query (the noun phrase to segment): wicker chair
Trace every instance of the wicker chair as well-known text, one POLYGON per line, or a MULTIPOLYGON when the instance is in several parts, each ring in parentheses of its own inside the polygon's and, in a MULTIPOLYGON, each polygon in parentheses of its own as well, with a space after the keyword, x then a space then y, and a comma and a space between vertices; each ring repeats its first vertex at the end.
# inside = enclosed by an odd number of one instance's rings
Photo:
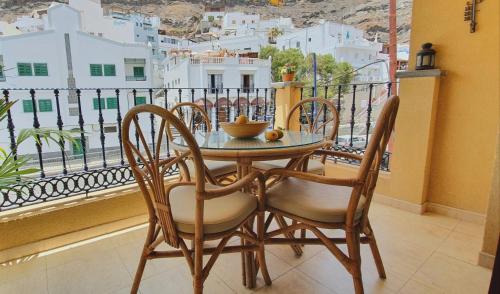
POLYGON ((266 284, 272 284, 266 267, 263 238, 264 234, 264 197, 265 184, 262 173, 254 172, 230 185, 223 187, 205 183, 205 168, 199 147, 187 127, 169 111, 154 105, 140 105, 132 108, 126 115, 123 122, 123 145, 130 166, 146 202, 149 215, 149 227, 131 292, 137 293, 141 279, 147 260, 157 258, 180 257, 185 256, 193 277, 194 293, 203 293, 203 284, 220 253, 239 252, 256 252, 256 258, 266 284), (174 158, 168 157, 162 158, 161 150, 164 150, 165 133, 167 128, 174 128, 187 144, 190 149, 174 158), (171 183, 165 182, 165 174, 188 157, 194 162, 195 182, 184 181, 171 183), (143 134, 137 118, 142 115, 150 115, 159 126, 156 139, 148 141, 143 134), (244 239, 246 245, 225 246, 232 236, 244 239), (257 187, 257 196, 241 192, 242 189, 255 183, 257 187), (174 249, 161 252, 155 248, 164 241, 174 249), (221 240, 216 247, 210 248, 203 246, 206 240, 221 240), (257 233, 253 232, 247 223, 257 217, 257 233), (203 255, 211 255, 207 262, 203 266, 203 255), (188 249, 185 240, 191 240, 193 246, 188 249), (131 140, 131 132, 135 133, 135 144, 131 140))
POLYGON ((400 99, 396 96, 389 98, 380 114, 369 144, 363 157, 356 155, 327 150, 316 151, 318 155, 332 155, 360 161, 360 167, 355 178, 334 178, 286 169, 274 169, 266 172, 266 177, 278 175, 286 177, 267 191, 266 196, 267 209, 270 213, 270 217, 287 217, 294 221, 290 224, 286 223, 278 229, 265 234, 266 244, 324 244, 352 275, 356 294, 363 293, 363 287, 361 274, 360 243, 368 243, 372 251, 380 278, 385 278, 385 272, 373 231, 369 223, 368 214, 384 153, 393 129, 400 99), (303 235, 299 238, 290 237, 285 234, 285 238, 275 238, 279 235, 292 232, 301 229, 306 229, 311 231, 317 238, 307 238, 303 235), (346 238, 328 238, 319 228, 345 230, 346 238), (347 243, 348 255, 344 254, 336 245, 347 243))
MULTIPOLYGON (((197 104, 189 102, 183 102, 175 105, 171 110, 171 112, 184 122, 193 135, 196 132, 210 132, 212 129, 211 122, 206 112, 197 104)), ((223 183, 231 183, 233 180, 237 170, 237 165, 233 162, 223 161, 205 160, 206 173, 205 174, 207 181, 212 184, 223 183)), ((192 161, 188 160, 186 163, 188 174, 182 169, 182 176, 190 180, 190 175, 194 175, 194 165, 192 161)), ((169 128, 168 132, 169 138, 173 139, 173 132, 169 128)))
MULTIPOLYGON (((309 98, 301 101, 294 105, 287 116, 285 129, 290 130, 291 120, 299 120, 301 123, 301 130, 311 133, 319 134, 323 134, 327 140, 331 141, 336 136, 339 125, 339 118, 338 113, 334 105, 328 100, 321 98, 309 98), (313 118, 313 114, 309 115, 306 110, 311 108, 314 103, 318 113, 313 118)), ((311 160, 307 157, 300 160, 289 160, 285 159, 268 161, 257 162, 252 166, 258 170, 269 170, 275 168, 290 168, 294 165, 297 165, 299 169, 313 173, 323 175, 326 155, 322 155, 318 158, 311 160)))

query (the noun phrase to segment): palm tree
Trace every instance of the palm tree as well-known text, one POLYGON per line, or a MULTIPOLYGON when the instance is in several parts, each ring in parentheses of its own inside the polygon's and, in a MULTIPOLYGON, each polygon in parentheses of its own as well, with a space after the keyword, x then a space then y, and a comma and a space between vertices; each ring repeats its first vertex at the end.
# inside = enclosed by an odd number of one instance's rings
POLYGON ((268 35, 269 43, 274 44, 276 43, 276 38, 283 34, 283 31, 277 27, 273 27, 268 31, 268 35))

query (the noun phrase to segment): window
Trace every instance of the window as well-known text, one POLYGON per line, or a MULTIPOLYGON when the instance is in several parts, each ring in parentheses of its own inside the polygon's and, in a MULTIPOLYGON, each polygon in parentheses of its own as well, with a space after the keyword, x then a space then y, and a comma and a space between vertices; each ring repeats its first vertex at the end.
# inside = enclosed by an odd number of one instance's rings
POLYGON ((235 25, 236 24, 236 20, 232 20, 232 24, 235 25))
POLYGON ((3 65, 0 65, 0 77, 4 77, 3 69, 3 65))
MULTIPOLYGON (((99 108, 99 99, 97 98, 93 98, 93 108, 94 110, 98 110, 99 108)), ((106 109, 105 105, 105 101, 104 98, 101 98, 100 101, 101 110, 104 109, 106 109)))
POLYGON ((300 48, 300 43, 298 40, 296 43, 296 48, 300 48))
POLYGON ((221 74, 209 74, 208 77, 208 87, 210 88, 210 92, 213 94, 217 93, 216 92, 216 89, 219 89, 219 93, 222 90, 223 86, 223 75, 221 74))
POLYGON ((38 102, 39 111, 42 112, 52 112, 53 110, 52 105, 52 101, 49 99, 39 99, 38 102))
POLYGON ((102 65, 100 64, 90 64, 90 75, 93 76, 102 76, 103 74, 102 65))
POLYGON ((244 20, 242 20, 242 24, 246 24, 246 21, 244 20))
POLYGON ((69 110, 69 116, 79 116, 79 109, 76 107, 70 107, 69 110))
POLYGON ((33 112, 33 107, 32 100, 26 99, 24 100, 23 101, 23 110, 26 114, 27 113, 33 112))
POLYGON ((250 74, 245 74, 241 76, 241 87, 243 88, 243 92, 246 93, 253 92, 254 90, 254 76, 250 74))
POLYGON ((134 78, 135 77, 144 77, 144 67, 133 67, 134 78))
POLYGON ((104 71, 104 76, 116 76, 116 72, 115 65, 113 64, 105 64, 103 65, 104 71))
POLYGON ((19 76, 33 76, 32 69, 31 63, 17 63, 18 73, 19 76))
POLYGON ((117 109, 118 105, 117 107, 117 98, 115 97, 109 97, 105 99, 107 100, 106 101, 107 109, 117 109))
POLYGON ((34 72, 35 76, 48 76, 48 68, 46 63, 35 63, 33 64, 34 72))
POLYGON ((141 96, 137 96, 135 99, 135 105, 139 105, 146 104, 146 97, 141 96))
POLYGON ((154 40, 154 36, 147 36, 147 40, 151 42, 154 42, 155 38, 154 40))

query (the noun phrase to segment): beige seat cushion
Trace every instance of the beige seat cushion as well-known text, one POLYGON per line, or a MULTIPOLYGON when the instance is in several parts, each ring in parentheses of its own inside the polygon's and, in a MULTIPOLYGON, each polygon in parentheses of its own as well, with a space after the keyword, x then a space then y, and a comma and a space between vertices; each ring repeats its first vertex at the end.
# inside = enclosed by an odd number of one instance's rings
MULTIPOLYGON (((294 178, 288 178, 278 183, 267 191, 267 204, 271 207, 304 218, 316 221, 330 223, 339 223, 345 221, 346 213, 352 189, 351 187, 346 187, 323 184, 312 182, 294 178)), ((356 218, 361 217, 365 201, 365 197, 361 196, 356 212, 356 218)))
MULTIPOLYGON (((204 233, 214 233, 223 232, 235 228, 257 208, 257 198, 251 195, 241 192, 236 192, 229 195, 209 200, 205 200, 204 209, 204 233)), ((173 218, 179 231, 187 233, 195 233, 195 185, 184 185, 173 188, 170 192, 170 200, 173 218)), ((212 189, 218 186, 206 184, 207 189, 212 189)))
MULTIPOLYGON (((203 160, 208 169, 212 175, 212 176, 217 177, 233 173, 235 173, 237 168, 235 162, 227 161, 225 161, 203 160)), ((192 161, 187 159, 186 163, 188 167, 191 177, 194 177, 195 173, 194 169, 194 165, 192 161)))
MULTIPOLYGON (((267 170, 275 168, 286 168, 287 165, 290 160, 291 159, 279 159, 281 160, 276 160, 264 161, 254 162, 253 166, 258 169, 261 170, 267 170)), ((323 174, 324 166, 319 160, 309 160, 308 163, 308 172, 316 174, 323 174)))

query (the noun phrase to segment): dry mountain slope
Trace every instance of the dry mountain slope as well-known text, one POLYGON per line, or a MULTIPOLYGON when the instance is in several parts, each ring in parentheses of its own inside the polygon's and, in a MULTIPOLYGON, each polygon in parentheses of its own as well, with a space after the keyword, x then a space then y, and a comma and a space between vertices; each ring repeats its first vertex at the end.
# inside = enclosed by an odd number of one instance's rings
MULTIPOLYGON (((353 25, 367 32, 367 37, 371 39, 378 33, 381 40, 388 41, 388 0, 286 0, 286 5, 278 8, 267 5, 267 0, 226 0, 228 11, 241 11, 249 13, 260 13, 264 18, 277 17, 291 17, 297 27, 304 27, 317 23, 320 19, 324 19, 353 25)), ((180 0, 176 1, 162 0, 102 0, 103 5, 107 8, 119 9, 159 15, 162 19, 162 27, 171 33, 180 36, 191 33, 196 27, 203 12, 203 3, 208 1, 190 0, 180 0)), ((20 15, 29 14, 32 10, 46 8, 53 1, 35 0, 0 0, 0 19, 11 21, 20 15)), ((411 19, 411 12, 412 0, 398 0, 397 9, 399 43, 408 42, 411 19)))

